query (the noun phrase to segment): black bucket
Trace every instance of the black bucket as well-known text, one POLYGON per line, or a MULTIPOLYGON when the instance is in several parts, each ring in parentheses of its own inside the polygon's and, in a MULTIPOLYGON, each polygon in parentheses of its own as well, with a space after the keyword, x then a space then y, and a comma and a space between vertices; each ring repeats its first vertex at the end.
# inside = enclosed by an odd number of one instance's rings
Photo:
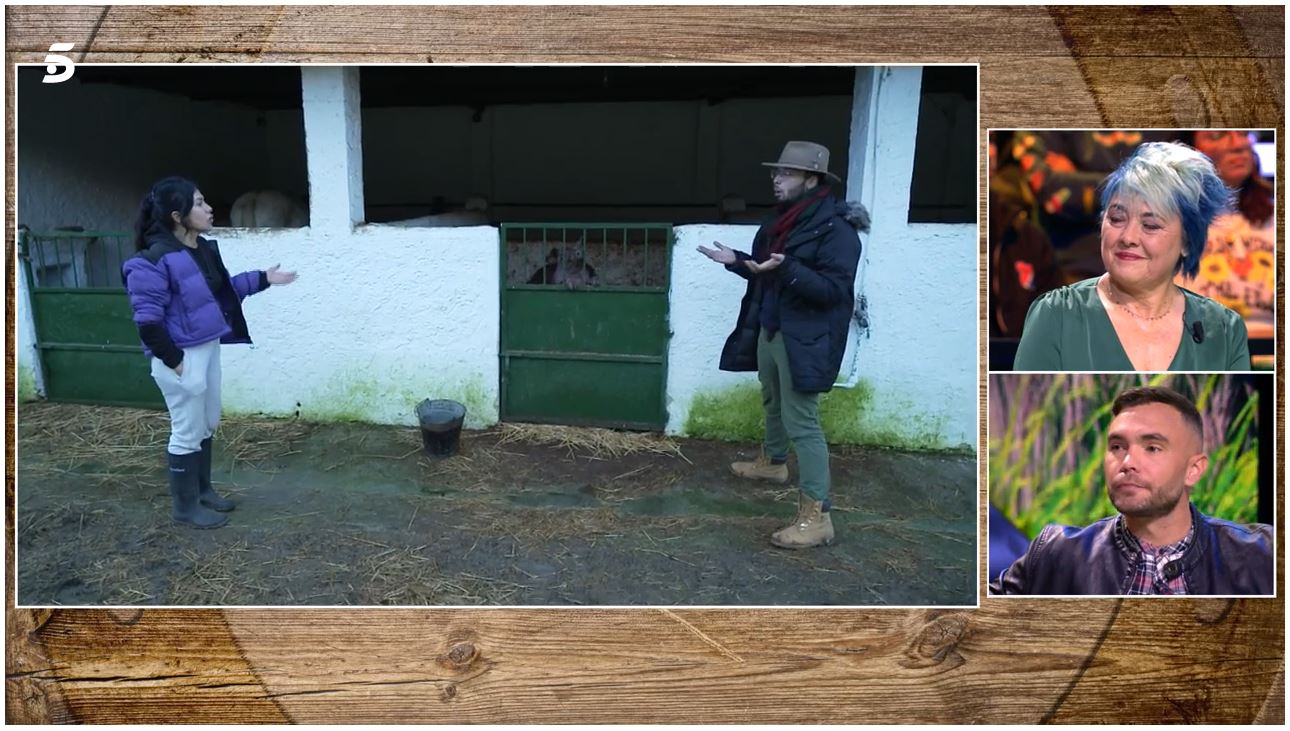
POLYGON ((464 405, 455 401, 439 399, 426 399, 417 406, 416 410, 420 425, 424 449, 430 455, 436 457, 446 457, 457 454, 462 426, 466 412, 464 405))

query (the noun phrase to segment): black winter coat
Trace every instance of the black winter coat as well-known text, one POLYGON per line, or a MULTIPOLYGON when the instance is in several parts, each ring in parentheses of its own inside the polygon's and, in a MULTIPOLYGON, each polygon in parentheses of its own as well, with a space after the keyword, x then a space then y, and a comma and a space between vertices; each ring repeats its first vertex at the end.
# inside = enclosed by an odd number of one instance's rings
POLYGON ((857 231, 868 231, 868 214, 860 204, 825 198, 808 219, 799 221, 784 246, 785 261, 772 271, 754 276, 743 263, 748 259, 765 261, 770 243, 767 222, 756 232, 751 255, 736 251, 737 260, 725 268, 749 280, 735 328, 722 350, 719 368, 728 371, 757 371, 757 342, 760 331, 761 286, 777 287, 781 329, 775 337, 783 337, 794 390, 812 394, 831 390, 839 372, 854 308, 854 281, 862 246, 857 231))

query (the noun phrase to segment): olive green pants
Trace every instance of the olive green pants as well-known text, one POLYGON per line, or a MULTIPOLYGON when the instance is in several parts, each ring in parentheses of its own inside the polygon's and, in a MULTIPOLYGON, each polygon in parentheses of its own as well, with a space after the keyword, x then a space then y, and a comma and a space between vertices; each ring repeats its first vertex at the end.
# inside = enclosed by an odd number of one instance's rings
POLYGON ((819 394, 794 391, 782 332, 767 340, 767 330, 762 329, 758 340, 757 361, 766 421, 765 453, 769 458, 780 459, 787 457, 790 442, 797 453, 801 490, 813 499, 823 501, 828 498, 830 489, 829 455, 819 416, 819 394))

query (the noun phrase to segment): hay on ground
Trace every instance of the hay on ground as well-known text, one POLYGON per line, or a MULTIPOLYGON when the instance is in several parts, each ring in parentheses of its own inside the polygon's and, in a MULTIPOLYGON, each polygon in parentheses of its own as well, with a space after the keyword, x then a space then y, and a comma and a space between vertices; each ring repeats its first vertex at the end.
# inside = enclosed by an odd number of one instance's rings
MULTIPOLYGON (((37 403, 22 405, 18 425, 23 473, 37 475, 74 474, 107 483, 129 483, 134 478, 153 475, 161 468, 170 434, 169 415, 164 411, 129 408, 65 404, 37 403)), ((251 417, 224 417, 216 437, 219 452, 230 455, 234 464, 255 464, 291 453, 294 444, 309 435, 313 426, 293 420, 251 417)))
POLYGON ((658 434, 617 431, 612 429, 515 423, 502 423, 498 429, 500 436, 498 446, 513 442, 559 446, 567 448, 571 454, 581 454, 597 459, 616 458, 641 452, 678 457, 689 462, 676 442, 669 438, 658 434))
POLYGON ((626 516, 609 507, 552 510, 543 508, 521 508, 486 498, 466 498, 457 501, 457 505, 467 509, 467 524, 462 527, 477 533, 493 536, 509 536, 522 547, 535 548, 554 541, 581 538, 594 541, 598 538, 632 534, 647 530, 656 535, 667 535, 686 523, 688 519, 673 517, 626 516))

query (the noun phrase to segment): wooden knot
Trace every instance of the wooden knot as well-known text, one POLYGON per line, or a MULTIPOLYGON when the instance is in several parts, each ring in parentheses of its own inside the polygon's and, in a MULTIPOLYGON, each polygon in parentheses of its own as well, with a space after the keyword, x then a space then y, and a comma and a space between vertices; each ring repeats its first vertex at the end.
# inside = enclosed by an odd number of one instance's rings
POLYGON ((924 668, 942 665, 948 670, 956 668, 964 663, 964 659, 957 649, 959 644, 970 635, 969 617, 967 613, 960 612, 935 616, 912 639, 906 649, 905 657, 901 662, 902 666, 908 668, 924 668))
POLYGON ((1236 607, 1237 601, 1233 599, 1196 599, 1191 606, 1197 622, 1204 625, 1214 625, 1222 623, 1236 607))
POLYGON ((1173 113, 1175 123, 1182 127, 1204 127, 1209 125, 1209 115, 1204 98, 1188 76, 1184 74, 1174 74, 1166 82, 1164 92, 1168 99, 1173 113))
POLYGON ((440 666, 450 671, 461 672, 469 669, 479 657, 479 651, 473 643, 468 641, 461 641, 454 644, 446 654, 440 655, 437 659, 440 666))
POLYGON ((449 683, 442 691, 441 697, 443 701, 451 701, 457 696, 457 688, 456 684, 449 683))
POLYGON ((133 626, 142 618, 143 610, 139 609, 113 609, 108 611, 109 615, 114 622, 121 626, 133 626))
POLYGON ((27 610, 30 614, 31 622, 30 632, 35 633, 40 631, 48 623, 52 620, 58 610, 56 609, 33 609, 27 610))

